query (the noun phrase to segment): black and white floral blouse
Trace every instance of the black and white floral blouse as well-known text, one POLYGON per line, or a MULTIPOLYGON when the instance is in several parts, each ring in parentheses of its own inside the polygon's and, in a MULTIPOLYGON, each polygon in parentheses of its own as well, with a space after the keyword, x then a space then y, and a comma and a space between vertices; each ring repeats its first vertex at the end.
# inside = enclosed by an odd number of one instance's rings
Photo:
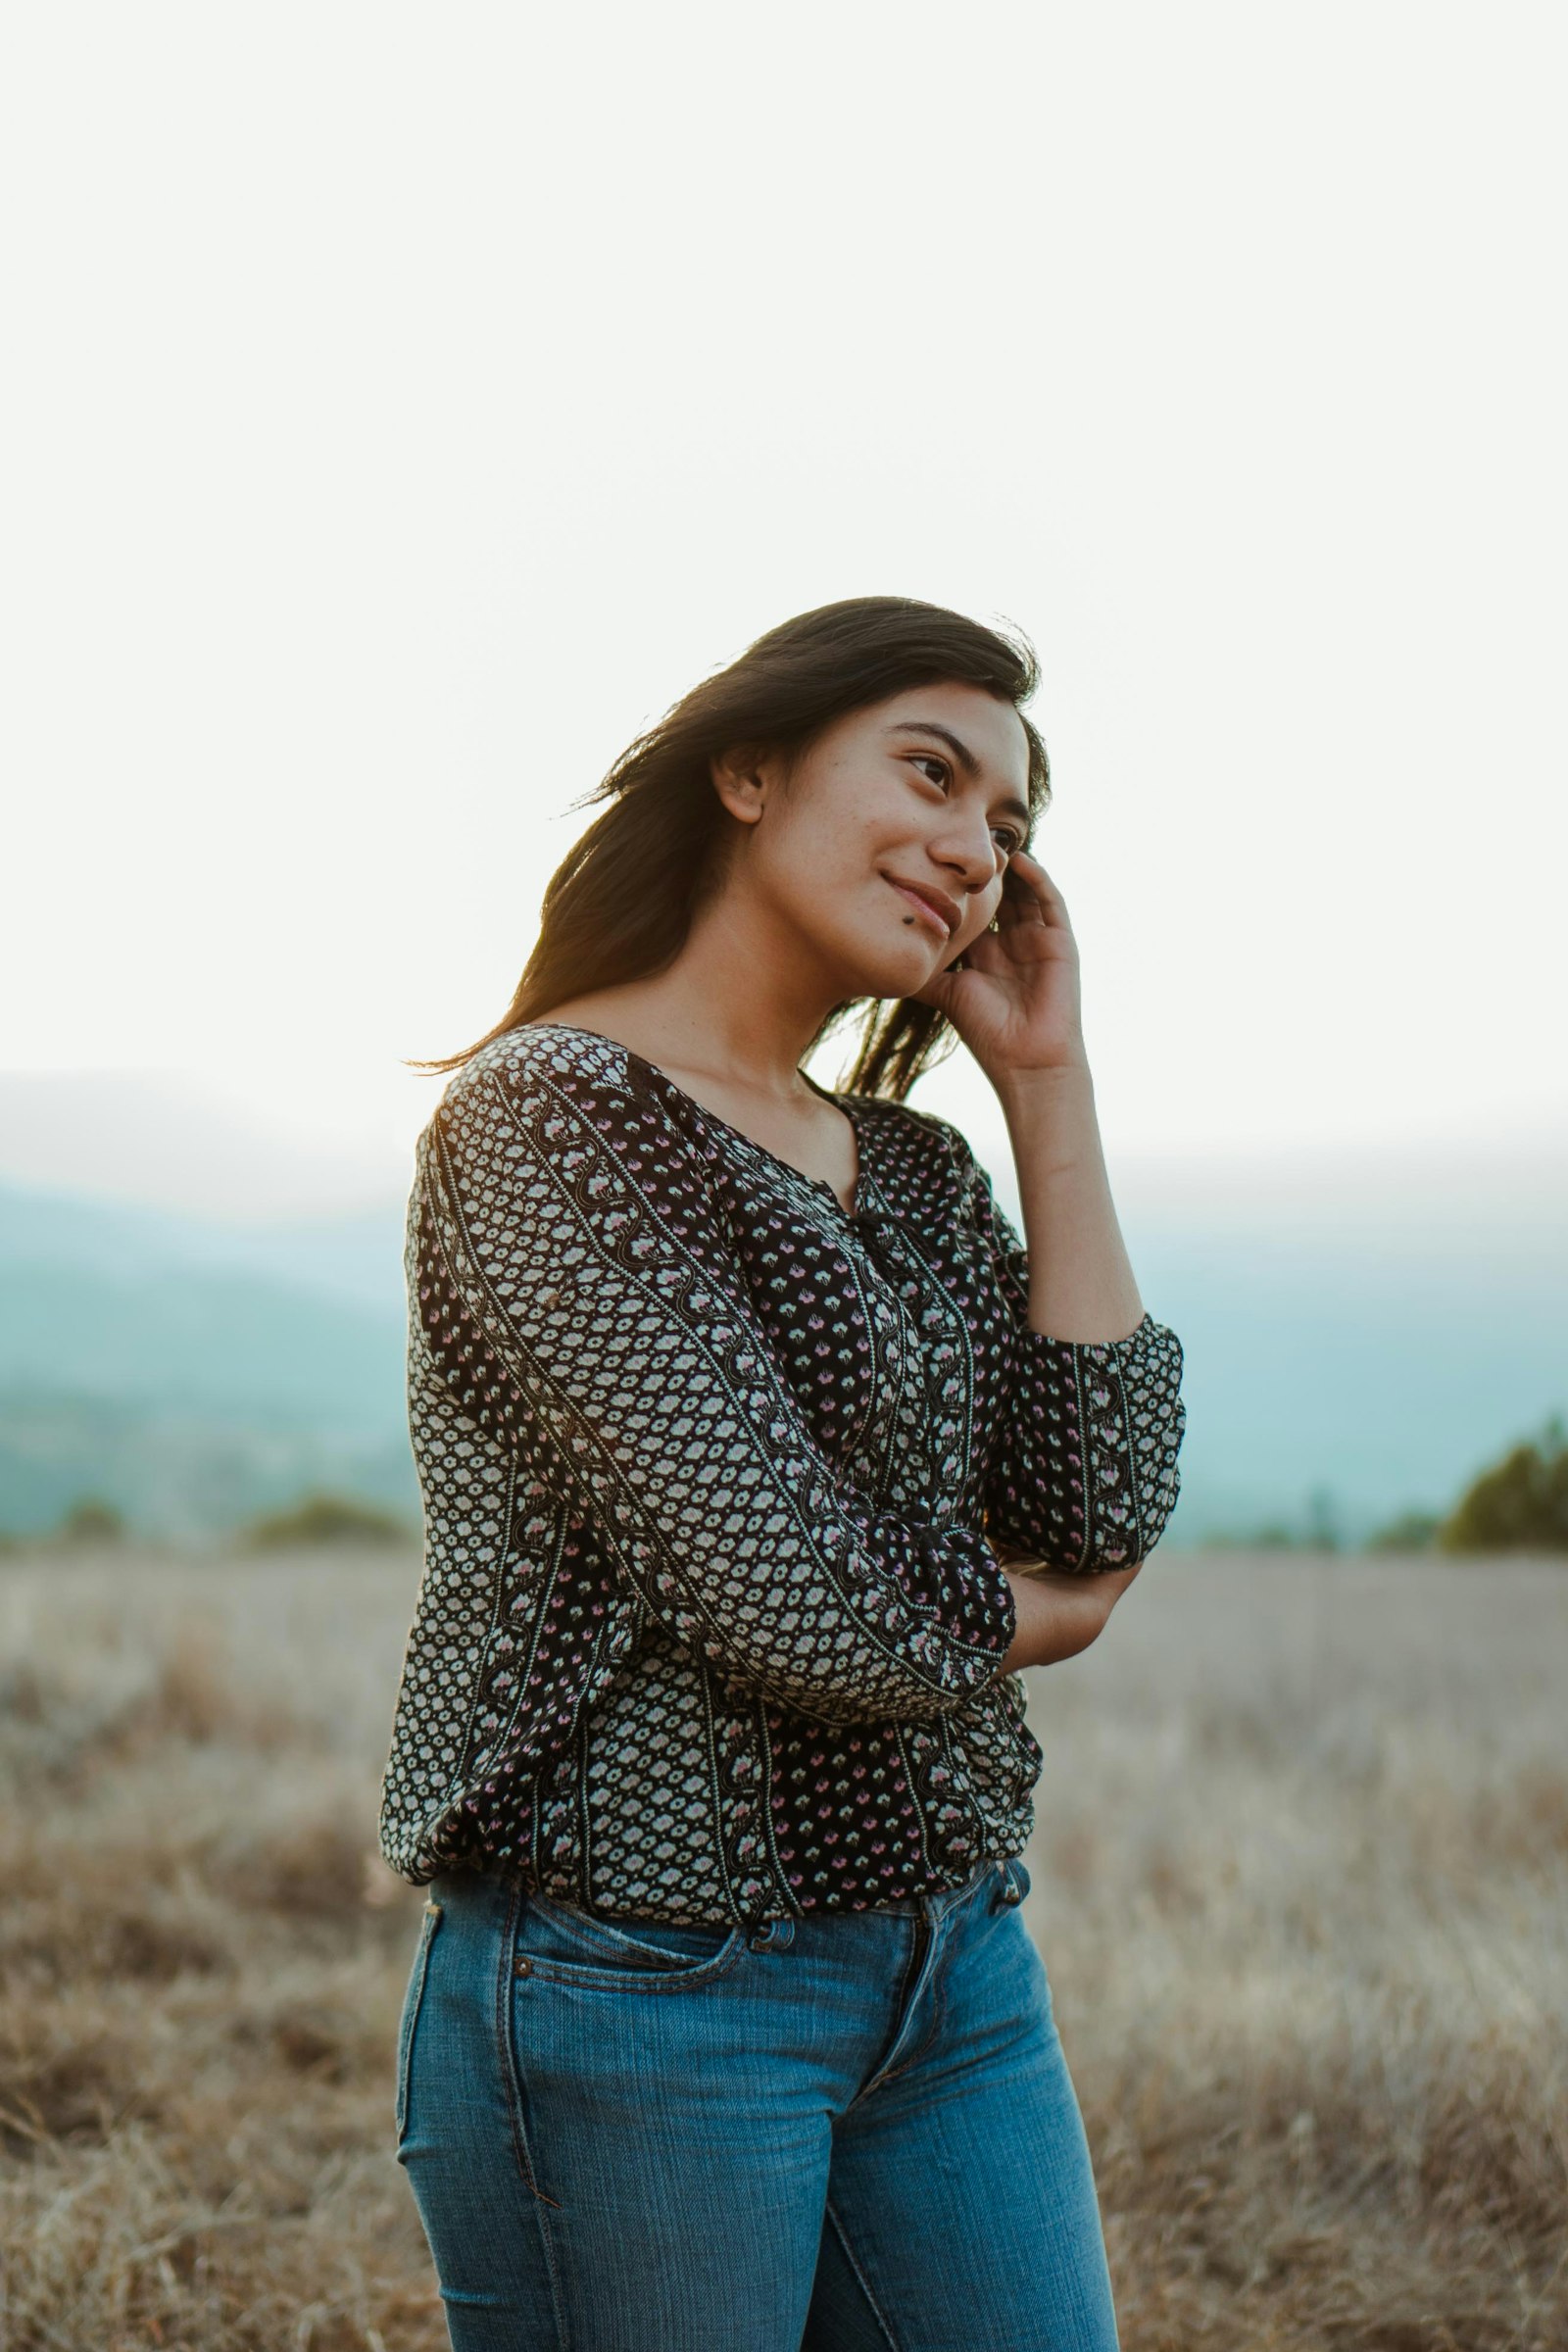
POLYGON ((419 1142, 408 1228, 410 1423, 425 1505, 425 1561, 383 1786, 382 1851, 416 1884, 466 1863, 519 1874, 530 1886, 605 1913, 747 1926, 812 1909, 861 1909, 958 1885, 1025 1844, 1042 1752, 1025 1725, 1022 1678, 1001 1672, 1016 1619, 995 1545, 1080 1573, 1135 1563, 1155 1544, 1178 1495, 1182 1347, 1150 1316, 1118 1343, 1061 1343, 1027 1328, 1027 1260, 967 1145, 946 1122, 878 1099, 836 1097, 858 1128, 860 1174, 854 1207, 741 1134, 639 1055, 581 1029, 536 1024, 492 1040, 456 1074, 419 1142))

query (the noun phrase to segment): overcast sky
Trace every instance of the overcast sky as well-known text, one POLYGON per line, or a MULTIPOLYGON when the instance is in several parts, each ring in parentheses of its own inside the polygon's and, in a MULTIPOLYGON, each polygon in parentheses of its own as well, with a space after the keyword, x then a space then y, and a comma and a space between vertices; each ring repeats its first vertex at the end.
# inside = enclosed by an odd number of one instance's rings
MULTIPOLYGON (((0 72, 6 316, 6 839, 0 1069, 168 1071, 242 1115, 335 1150, 401 1151, 434 1097, 397 1058, 453 1050, 492 1023, 516 980, 544 883, 581 820, 564 812, 653 712, 785 614, 837 596, 895 590, 1014 619, 1036 638, 1057 795, 1037 843, 1082 940, 1087 1032, 1109 1142, 1130 1156, 1533 1144, 1565 1129, 1565 434, 1563 12, 1544 6, 967 6, 609 8, 73 5, 11 12, 0 72)), ((927 1099, 982 1120, 961 1068, 927 1099)))

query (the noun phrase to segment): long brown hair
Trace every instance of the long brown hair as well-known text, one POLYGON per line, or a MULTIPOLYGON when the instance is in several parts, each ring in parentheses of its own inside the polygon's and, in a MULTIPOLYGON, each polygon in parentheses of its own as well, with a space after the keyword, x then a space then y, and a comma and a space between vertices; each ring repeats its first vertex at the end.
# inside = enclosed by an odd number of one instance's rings
MULTIPOLYGON (((710 778, 713 759, 742 748, 796 756, 840 717, 913 687, 949 681, 974 685, 1018 709, 1036 691, 1039 675, 1035 650, 1019 632, 1001 633, 957 612, 910 599, 862 596, 795 615, 760 637, 732 663, 691 689, 657 724, 633 741, 581 805, 607 804, 559 865, 544 895, 540 932, 508 1011, 486 1035, 458 1054, 414 1065, 438 1072, 458 1067, 483 1045, 583 993, 634 981, 668 966, 686 941, 694 913, 715 876, 723 811, 710 778)), ((823 1031, 860 1011, 858 1046, 847 1083, 852 1091, 904 1100, 915 1078, 954 1042, 944 1015, 914 1000, 870 998, 837 1007, 823 1031)), ((1020 710, 1029 750, 1029 804, 1036 814, 1051 798, 1049 761, 1043 740, 1020 710)))

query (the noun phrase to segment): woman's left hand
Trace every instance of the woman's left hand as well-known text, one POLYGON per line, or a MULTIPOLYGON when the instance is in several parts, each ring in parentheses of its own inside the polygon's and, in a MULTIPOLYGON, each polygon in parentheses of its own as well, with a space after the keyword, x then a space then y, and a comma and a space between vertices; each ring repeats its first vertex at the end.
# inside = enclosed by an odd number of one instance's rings
POLYGON ((916 998, 946 1014, 994 1085, 1033 1071, 1088 1066, 1082 1035, 1078 950, 1063 899, 1042 865, 1021 850, 1011 856, 994 930, 983 931, 963 953, 961 968, 941 971, 916 998))

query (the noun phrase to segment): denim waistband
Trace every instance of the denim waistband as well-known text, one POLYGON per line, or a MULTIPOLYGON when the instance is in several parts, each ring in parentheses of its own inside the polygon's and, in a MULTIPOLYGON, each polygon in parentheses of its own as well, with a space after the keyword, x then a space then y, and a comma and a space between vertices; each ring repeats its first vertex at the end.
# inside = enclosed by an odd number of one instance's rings
MULTIPOLYGON (((755 1947, 779 1948, 792 1942, 798 1928, 843 1919, 922 1918, 933 1926, 989 1885, 994 1886, 994 1907, 1020 1904, 1030 1887, 1021 1856, 986 1859, 959 1885, 936 1889, 928 1893, 846 1912, 814 1908, 795 1917, 781 1915, 742 1930, 755 1947)), ((515 1872, 460 1870, 444 1879, 439 1890, 444 1899, 460 1899, 464 1893, 522 1883, 515 1872)))
POLYGON ((956 1887, 939 1889, 928 1895, 872 1906, 875 1916, 939 1917, 968 1898, 977 1888, 1007 1867, 1004 1861, 991 1859, 980 1865, 970 1878, 956 1887))
POLYGON ((964 1884, 916 1898, 870 1907, 851 1914, 809 1910, 802 1919, 776 1918, 748 1936, 753 1950, 781 1950, 793 1944, 799 1931, 840 1919, 916 1918, 925 1920, 932 1929, 988 1886, 993 1886, 992 1908, 1013 1907, 1021 1903, 1029 1887, 1028 1876, 1020 1857, 986 1861, 964 1884))

